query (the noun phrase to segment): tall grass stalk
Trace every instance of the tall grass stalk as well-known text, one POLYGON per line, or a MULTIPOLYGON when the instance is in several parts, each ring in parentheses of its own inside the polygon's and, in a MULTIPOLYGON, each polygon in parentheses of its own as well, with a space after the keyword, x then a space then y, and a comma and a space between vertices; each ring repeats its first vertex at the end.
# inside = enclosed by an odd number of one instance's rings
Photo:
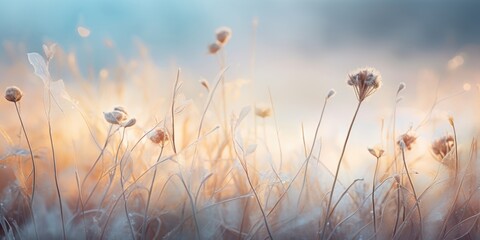
MULTIPOLYGON (((61 194, 58 181, 57 166, 55 150, 52 131, 51 118, 51 98, 52 98, 50 90, 50 82, 48 82, 48 88, 47 86, 48 94, 47 120, 48 128, 49 138, 52 154, 53 165, 54 179, 56 189, 59 202, 60 213, 62 225, 62 231, 63 239, 66 239, 65 221, 64 218, 63 206, 61 194)), ((48 61, 47 64, 48 66, 48 61)))
MULTIPOLYGON (((308 154, 306 157, 306 162, 304 176, 297 203, 297 208, 301 200, 301 199, 307 180, 308 168, 309 162, 313 153, 314 148, 315 146, 319 131, 321 123, 323 119, 324 113, 329 97, 332 97, 327 95, 325 98, 323 106, 321 112, 319 120, 317 124, 314 136, 312 143, 312 145, 308 154)), ((305 149, 305 153, 306 151, 306 146, 304 143, 305 149)), ((302 124, 302 128, 303 130, 303 126, 302 124)))
MULTIPOLYGON (((135 239, 135 231, 134 231, 132 222, 130 218, 130 213, 129 215, 128 209, 127 202, 128 204, 128 199, 126 196, 124 190, 123 192, 124 186, 124 181, 123 183, 124 178, 123 174, 122 163, 124 156, 122 156, 118 165, 120 173, 120 178, 119 178, 122 191, 122 195, 124 202, 124 207, 125 213, 129 227, 130 232, 132 236, 132 239, 135 239)), ((123 130, 121 140, 118 147, 116 156, 116 160, 115 164, 117 164, 117 159, 118 153, 125 138, 125 135, 126 129, 124 126, 123 130)))

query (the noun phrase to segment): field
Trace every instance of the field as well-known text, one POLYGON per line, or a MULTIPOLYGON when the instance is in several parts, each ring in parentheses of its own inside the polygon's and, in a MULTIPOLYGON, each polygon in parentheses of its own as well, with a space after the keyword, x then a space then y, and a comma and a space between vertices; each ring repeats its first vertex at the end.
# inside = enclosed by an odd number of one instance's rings
MULTIPOLYGON (((296 113, 294 108, 285 113, 278 113, 277 100, 290 95, 266 90, 264 101, 257 104, 247 93, 254 75, 248 82, 231 72, 233 55, 226 56, 233 31, 228 28, 219 28, 214 35, 215 43, 207 48, 205 58, 219 60, 210 79, 184 74, 183 66, 165 67, 153 61, 146 46, 138 45, 139 56, 131 59, 119 57, 116 66, 93 70, 78 61, 75 52, 66 51, 59 45, 48 43, 38 52, 21 51, 11 46, 5 46, 14 56, 12 63, 1 67, 3 76, 0 85, 5 91, 0 103, 0 231, 4 239, 319 239, 480 239, 480 159, 478 155, 479 87, 475 82, 458 83, 446 82, 433 84, 390 81, 376 66, 342 70, 347 73, 333 85, 318 89, 316 106, 308 111, 318 120, 292 124, 297 136, 281 129, 296 113), (421 104, 422 111, 404 107, 421 104)), ((453 70, 463 64, 463 57, 457 56, 448 63, 453 70)), ((80 36, 89 34, 87 29, 78 29, 80 36)), ((106 41, 106 47, 120 51, 106 41)))

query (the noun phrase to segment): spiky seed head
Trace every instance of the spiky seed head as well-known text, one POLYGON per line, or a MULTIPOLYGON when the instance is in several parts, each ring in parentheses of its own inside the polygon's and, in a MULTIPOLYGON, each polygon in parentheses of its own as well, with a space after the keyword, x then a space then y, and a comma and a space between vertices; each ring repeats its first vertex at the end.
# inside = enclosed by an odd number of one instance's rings
POLYGON ((266 118, 271 116, 272 114, 272 109, 268 107, 256 107, 255 110, 255 114, 258 116, 262 118, 266 118))
POLYGON ((372 68, 361 68, 352 73, 348 75, 347 84, 353 87, 356 95, 357 99, 361 102, 376 91, 376 90, 380 88, 382 84, 382 79, 380 73, 376 69, 372 68))
POLYGON ((327 99, 331 98, 332 97, 336 94, 336 91, 334 89, 330 89, 327 95, 327 99))
POLYGON ((215 54, 221 49, 221 45, 217 43, 213 43, 208 46, 208 50, 210 54, 215 54))
POLYGON ((153 143, 162 145, 163 146, 169 139, 169 137, 165 130, 161 128, 157 128, 151 132, 150 133, 148 137, 153 143))
POLYGON ((105 119, 108 123, 120 125, 121 124, 125 121, 127 120, 127 115, 123 112, 115 110, 114 111, 108 112, 104 112, 104 117, 105 119))
POLYGON ((16 102, 20 101, 23 96, 23 94, 21 90, 18 87, 14 86, 9 86, 11 87, 7 87, 5 91, 5 99, 8 101, 12 102, 16 102))
POLYGON ((218 42, 222 45, 224 45, 228 42, 231 37, 232 33, 232 31, 230 28, 226 27, 221 27, 216 30, 216 38, 218 42))

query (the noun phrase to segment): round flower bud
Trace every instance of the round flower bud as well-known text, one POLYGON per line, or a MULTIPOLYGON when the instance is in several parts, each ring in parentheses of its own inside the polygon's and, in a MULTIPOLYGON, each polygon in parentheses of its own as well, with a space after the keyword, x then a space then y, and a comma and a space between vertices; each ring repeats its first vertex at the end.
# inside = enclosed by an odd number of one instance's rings
POLYGON ((6 87, 5 95, 5 99, 11 102, 16 102, 20 101, 23 95, 22 91, 17 87, 16 86, 12 86, 7 88, 6 87))

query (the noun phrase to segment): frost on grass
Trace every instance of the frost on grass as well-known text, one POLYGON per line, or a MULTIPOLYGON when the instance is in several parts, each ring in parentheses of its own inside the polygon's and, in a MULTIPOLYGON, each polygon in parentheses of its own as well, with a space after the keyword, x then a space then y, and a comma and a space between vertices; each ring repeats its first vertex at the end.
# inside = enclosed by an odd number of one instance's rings
MULTIPOLYGON (((380 146, 366 150, 369 144, 378 141, 378 134, 358 135, 360 124, 354 126, 351 138, 360 140, 346 148, 345 162, 367 166, 367 181, 356 179, 348 182, 353 165, 342 164, 335 187, 330 188, 335 175, 331 168, 340 153, 331 138, 322 131, 330 126, 319 127, 312 140, 306 123, 304 139, 286 138, 283 129, 272 130, 271 126, 276 119, 272 105, 236 107, 232 104, 225 115, 227 120, 223 124, 220 79, 226 78, 223 67, 216 79, 203 80, 195 85, 209 96, 203 95, 205 102, 186 100, 188 96, 181 93, 178 78, 171 95, 170 88, 158 83, 159 75, 123 71, 124 78, 143 79, 139 86, 103 77, 103 85, 125 87, 125 98, 120 99, 114 94, 108 96, 113 103, 128 106, 128 114, 135 114, 135 118, 130 118, 124 107, 113 107, 73 87, 71 94, 86 95, 83 110, 94 113, 95 119, 86 118, 91 124, 91 134, 78 122, 72 124, 68 118, 54 119, 55 130, 67 126, 78 134, 54 130, 55 148, 58 152, 59 170, 68 238, 75 239, 130 239, 132 229, 137 239, 144 234, 146 239, 265 239, 271 236, 276 239, 316 239, 325 230, 325 239, 411 239, 420 236, 418 225, 423 225, 425 238, 456 238, 468 236, 472 239, 480 237, 478 222, 478 170, 475 141, 459 140, 460 169, 457 181, 453 181, 454 169, 448 162, 455 163, 457 144, 450 130, 435 142, 421 131, 416 135, 402 135, 397 126, 395 136, 384 133, 393 131, 386 125, 380 146), (279 168, 282 150, 277 141, 288 142, 282 146, 300 146, 291 154, 283 151, 283 166, 279 168), (378 166, 377 176, 369 166, 376 157, 378 166), (330 216, 326 217, 328 196, 332 192, 330 216), (416 201, 421 201, 422 221, 417 215, 416 201), (88 135, 94 135, 100 140, 97 149, 88 135), (138 100, 138 92, 154 98, 138 100), (412 178, 412 185, 407 179, 407 168, 412 178), (413 184, 418 191, 418 198, 413 195, 413 184), (159 94, 159 88, 166 89, 168 94, 159 94), (359 149, 367 155, 356 154, 355 149, 359 149), (376 217, 376 233, 372 220, 376 217), (147 208, 148 195, 152 196, 147 208)), ((8 185, 0 201, 4 207, 0 220, 0 230, 5 238, 35 238, 34 225, 27 205, 31 192, 31 168, 24 140, 18 137, 18 125, 9 126, 7 118, 0 118, 1 167, 0 184, 8 185)), ((26 127, 31 135, 40 178, 33 207, 40 239, 60 239, 60 215, 55 196, 49 151, 47 139, 38 133, 45 132, 42 123, 32 126, 32 116, 26 127)), ((56 52, 52 45, 44 47, 45 57, 37 53, 28 53, 28 59, 36 75, 42 80, 44 93, 63 109, 76 106, 62 80, 54 81, 49 71, 49 64, 56 52)), ((381 77, 375 69, 359 69, 348 76, 348 83, 354 90, 359 103, 379 89, 381 77)), ((330 104, 337 106, 336 91, 332 89, 318 98, 326 105, 325 118, 339 117, 330 104)), ((385 78, 385 88, 393 94, 387 102, 394 102, 400 92, 406 92, 405 84, 393 85, 385 78)), ((227 78, 226 93, 232 101, 241 87, 227 78)), ((231 33, 227 31, 215 36, 216 42, 226 43, 231 33)), ((22 105, 22 113, 33 115, 29 109, 46 107, 40 103, 34 106, 22 105)), ((453 127, 453 120, 442 119, 447 127, 453 127)), ((24 98, 33 98, 33 94, 26 89, 24 98)), ((359 115, 359 122, 367 116, 363 113, 359 115)), ((346 87, 337 89, 341 94, 346 87)))

